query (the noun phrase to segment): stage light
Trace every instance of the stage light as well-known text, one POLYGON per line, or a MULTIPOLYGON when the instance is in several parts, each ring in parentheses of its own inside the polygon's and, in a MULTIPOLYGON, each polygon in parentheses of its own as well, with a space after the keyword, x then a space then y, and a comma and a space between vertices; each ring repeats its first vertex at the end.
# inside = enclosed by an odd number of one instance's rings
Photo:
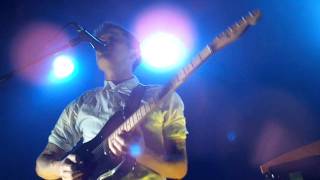
POLYGON ((144 39, 141 44, 141 53, 143 61, 149 66, 156 68, 160 68, 160 69, 173 67, 179 65, 181 62, 186 56, 187 49, 183 43, 179 38, 174 36, 173 34, 161 32, 157 32, 157 33, 152 34, 144 39))
POLYGON ((147 8, 138 15, 134 25, 134 34, 137 36, 141 43, 141 53, 143 62, 142 65, 153 70, 160 70, 160 71, 173 69, 181 65, 188 57, 191 49, 193 49, 195 37, 194 26, 188 14, 182 9, 175 6, 162 4, 156 4, 147 8))
MULTIPOLYGON (((42 85, 47 83, 48 81, 47 77, 48 73, 51 69, 51 62, 46 60, 39 63, 31 63, 40 60, 39 57, 41 57, 45 54, 49 54, 53 48, 58 47, 60 42, 67 42, 69 38, 68 37, 67 33, 61 32, 62 27, 58 25, 52 23, 42 22, 30 22, 24 26, 20 27, 18 33, 14 37, 11 44, 10 50, 11 62, 14 69, 19 69, 23 67, 28 64, 34 64, 26 68, 22 71, 18 71, 17 74, 19 76, 31 83, 35 85, 42 85)), ((52 77, 56 76, 52 72, 52 77)))
POLYGON ((131 154, 134 158, 135 157, 139 156, 142 152, 142 150, 139 144, 132 144, 129 149, 130 156, 131 154))
POLYGON ((61 55, 62 56, 58 56, 54 59, 53 66, 53 73, 56 79, 61 79, 65 78, 69 76, 73 73, 75 66, 74 68, 74 64, 72 60, 69 56, 61 55))

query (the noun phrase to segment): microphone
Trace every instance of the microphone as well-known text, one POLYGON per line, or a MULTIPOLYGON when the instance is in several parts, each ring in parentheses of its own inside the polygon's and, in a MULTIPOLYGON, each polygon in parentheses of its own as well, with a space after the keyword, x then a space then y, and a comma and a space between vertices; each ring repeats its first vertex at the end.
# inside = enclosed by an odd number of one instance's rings
POLYGON ((69 41, 70 45, 73 46, 74 46, 83 41, 87 41, 88 42, 97 50, 102 51, 106 51, 108 47, 108 44, 100 40, 93 35, 88 32, 88 31, 78 24, 76 23, 69 23, 72 25, 77 29, 75 30, 79 33, 79 37, 76 38, 69 41))

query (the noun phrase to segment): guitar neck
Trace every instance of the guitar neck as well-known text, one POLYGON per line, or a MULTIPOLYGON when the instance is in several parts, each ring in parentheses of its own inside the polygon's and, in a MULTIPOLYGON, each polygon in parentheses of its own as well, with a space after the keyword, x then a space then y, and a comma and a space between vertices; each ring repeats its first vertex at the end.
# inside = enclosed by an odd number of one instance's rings
POLYGON ((209 45, 201 51, 192 61, 181 70, 180 70, 178 74, 162 88, 158 95, 151 99, 151 101, 141 106, 126 120, 115 130, 113 134, 110 135, 110 137, 115 136, 116 134, 120 134, 123 131, 130 131, 136 128, 137 125, 141 123, 149 113, 161 103, 165 98, 176 90, 192 73, 195 70, 210 56, 214 53, 213 52, 209 45))
POLYGON ((178 88, 181 84, 185 82, 185 81, 192 73, 195 70, 206 60, 213 54, 213 51, 209 45, 207 45, 190 63, 183 67, 175 77, 170 81, 164 87, 158 95, 160 100, 162 100, 166 95, 170 94, 178 88))

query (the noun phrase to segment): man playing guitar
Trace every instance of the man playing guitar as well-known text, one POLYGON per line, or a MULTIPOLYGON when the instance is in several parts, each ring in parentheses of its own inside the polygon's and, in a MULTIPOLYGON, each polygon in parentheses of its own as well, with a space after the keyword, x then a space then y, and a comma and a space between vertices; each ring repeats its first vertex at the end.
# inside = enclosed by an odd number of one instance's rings
MULTIPOLYGON (((81 138, 84 144, 95 137, 108 120, 115 112, 120 111, 127 105, 125 102, 134 88, 140 84, 137 78, 133 75, 133 71, 140 61, 140 55, 139 44, 135 37, 126 30, 119 26, 114 24, 105 22, 96 29, 96 37, 108 45, 105 51, 96 49, 96 61, 99 68, 105 75, 104 87, 94 89, 86 92, 78 98, 71 102, 64 110, 57 122, 49 137, 47 145, 36 161, 36 171, 39 176, 45 179, 83 179, 84 172, 80 168, 82 161, 76 154, 69 153, 81 138)), ((107 139, 104 144, 115 156, 130 155, 135 159, 136 165, 134 169, 125 175, 122 179, 164 179, 168 178, 179 179, 184 177, 187 171, 186 138, 187 132, 185 122, 183 102, 176 93, 171 93, 160 106, 152 111, 140 125, 135 136, 128 132, 123 132, 111 140, 107 139)), ((159 90, 160 86, 147 86, 141 102, 148 102, 159 90)))

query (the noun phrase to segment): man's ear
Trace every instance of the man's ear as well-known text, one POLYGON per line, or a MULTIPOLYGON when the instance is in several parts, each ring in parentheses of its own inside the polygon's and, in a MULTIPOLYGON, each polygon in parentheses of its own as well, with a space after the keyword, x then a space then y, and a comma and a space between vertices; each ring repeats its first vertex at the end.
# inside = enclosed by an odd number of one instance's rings
POLYGON ((140 58, 140 51, 139 51, 136 49, 131 49, 130 51, 130 55, 131 59, 135 59, 133 60, 135 61, 140 58))

